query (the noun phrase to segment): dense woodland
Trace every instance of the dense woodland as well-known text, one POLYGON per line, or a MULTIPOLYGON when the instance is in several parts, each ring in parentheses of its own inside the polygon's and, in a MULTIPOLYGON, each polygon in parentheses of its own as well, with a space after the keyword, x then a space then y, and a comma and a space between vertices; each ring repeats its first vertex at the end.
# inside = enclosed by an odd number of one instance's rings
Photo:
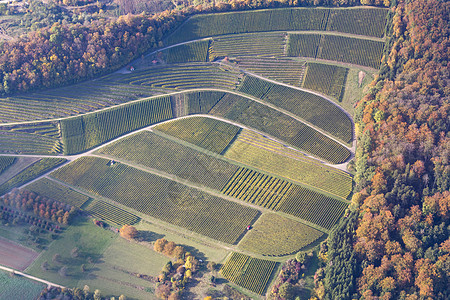
POLYGON ((392 31, 393 45, 379 76, 372 84, 371 90, 359 104, 356 119, 359 125, 358 136, 356 191, 352 200, 359 213, 352 213, 341 222, 340 226, 327 242, 329 248, 324 280, 317 287, 317 291, 326 299, 347 299, 353 297, 367 299, 450 299, 448 284, 450 277, 450 224, 449 159, 450 155, 449 84, 449 30, 450 2, 435 0, 415 0, 411 1, 400 1, 396 7, 392 31))

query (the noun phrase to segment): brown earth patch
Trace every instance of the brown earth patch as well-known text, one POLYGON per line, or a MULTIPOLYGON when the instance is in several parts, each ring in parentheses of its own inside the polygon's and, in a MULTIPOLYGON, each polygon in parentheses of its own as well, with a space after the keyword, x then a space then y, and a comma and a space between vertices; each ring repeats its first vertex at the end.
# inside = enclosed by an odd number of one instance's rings
POLYGON ((36 259, 39 254, 33 250, 22 246, 3 238, 0 238, 0 264, 8 267, 23 271, 36 259))

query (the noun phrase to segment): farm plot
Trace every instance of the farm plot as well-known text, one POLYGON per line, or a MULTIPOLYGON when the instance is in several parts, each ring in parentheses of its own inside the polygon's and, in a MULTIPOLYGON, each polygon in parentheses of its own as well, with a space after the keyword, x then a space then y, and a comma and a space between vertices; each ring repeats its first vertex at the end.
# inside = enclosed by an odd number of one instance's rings
POLYGON ((268 209, 275 209, 291 186, 291 183, 281 179, 277 178, 249 169, 240 167, 230 180, 224 187, 222 191, 225 195, 234 197, 246 202, 258 205, 268 209))
POLYGON ((287 213, 320 226, 326 229, 331 229, 336 223, 342 215, 349 204, 299 186, 293 185, 279 204, 277 210, 287 213))
POLYGON ((306 67, 306 62, 301 62, 285 58, 256 57, 252 56, 239 56, 236 60, 239 67, 253 73, 255 73, 268 78, 296 86, 300 86, 303 81, 303 78, 306 67))
POLYGON ((151 132, 146 131, 125 138, 99 149, 97 153, 106 154, 111 157, 142 165, 169 173, 194 183, 203 185, 220 191, 222 188, 234 174, 238 167, 227 162, 180 144, 151 132))
POLYGON ((13 276, 8 272, 0 271, 0 300, 18 299, 18 295, 20 295, 20 299, 39 299, 39 295, 45 287, 44 283, 37 282, 27 278, 20 276, 13 276))
POLYGON ((326 28, 327 31, 334 31, 369 36, 382 38, 384 34, 384 32, 388 10, 379 8, 371 8, 365 7, 363 8, 341 9, 331 9, 326 28))
POLYGON ((362 39, 352 38, 340 36, 328 35, 324 35, 322 46, 321 44, 322 50, 317 58, 353 64, 379 69, 381 61, 383 48, 384 48, 384 42, 362 39))
POLYGON ((321 237, 324 233, 298 222, 278 215, 273 213, 264 213, 258 220, 250 231, 245 236, 238 245, 241 249, 268 256, 282 256, 292 254, 297 252, 303 248, 309 245, 321 237))
POLYGON ((7 192, 12 188, 17 187, 30 181, 51 170, 57 166, 65 162, 67 159, 59 158, 43 158, 29 166, 13 177, 7 181, 0 185, 0 196, 7 192))
POLYGON ((59 138, 55 138, 42 135, 20 132, 13 131, 9 130, 0 130, 0 153, 10 154, 54 154, 62 152, 62 146, 61 142, 59 138))
POLYGON ((47 178, 43 178, 34 182, 27 186, 26 185, 26 190, 32 191, 41 196, 64 203, 66 203, 72 206, 79 208, 90 199, 89 197, 76 191, 47 178))
POLYGON ((51 176, 70 184, 84 189, 94 194, 105 197, 143 213, 166 222, 179 226, 220 241, 232 244, 236 242, 245 231, 246 226, 253 223, 259 215, 260 211, 213 196, 199 190, 194 189, 162 177, 145 172, 120 163, 108 167, 108 160, 91 157, 83 157, 68 165, 53 172, 51 176))
POLYGON ((307 8, 285 8, 283 9, 274 9, 213 14, 206 14, 196 15, 190 18, 168 38, 167 44, 174 44, 182 42, 206 37, 230 34, 273 31, 283 31, 290 30, 294 31, 313 30, 325 30, 326 26, 326 22, 329 13, 329 9, 307 8))
POLYGON ((229 56, 233 57, 246 55, 259 56, 284 56, 284 50, 286 37, 286 33, 259 33, 255 34, 244 34, 224 36, 214 38, 210 50, 210 61, 217 57, 225 57, 229 56))
POLYGON ((347 76, 349 69, 332 65, 323 64, 315 63, 308 63, 307 68, 306 74, 303 86, 304 88, 316 91, 330 96, 336 98, 340 103, 344 94, 347 76))
POLYGON ((301 153, 287 148, 277 142, 268 139, 261 135, 248 130, 243 130, 237 139, 227 151, 225 157, 242 163, 255 168, 305 184, 345 199, 348 197, 352 189, 352 179, 350 175, 342 171, 327 166, 314 160, 306 158, 301 153))
POLYGON ((341 163, 347 160, 350 156, 351 152, 346 148, 338 143, 299 121, 282 113, 264 105, 233 94, 227 94, 216 104, 210 112, 210 114, 228 119, 273 136, 278 139, 320 158, 335 163, 341 163))
POLYGON ((39 254, 31 249, 22 246, 0 237, 0 264, 5 266, 23 271, 25 269, 36 259, 39 254))
POLYGON ((287 56, 300 57, 305 57, 316 58, 319 45, 321 40, 321 36, 317 34, 289 34, 287 43, 286 52, 287 56))
POLYGON ((112 222, 120 226, 126 225, 124 224, 132 225, 139 222, 140 218, 133 214, 116 206, 101 200, 93 200, 84 210, 93 216, 99 218, 108 222, 112 222))
POLYGON ((61 120, 61 128, 64 146, 64 154, 70 154, 79 153, 99 145, 105 142, 124 134, 158 122, 173 118, 170 97, 166 96, 162 96, 157 98, 149 99, 102 111, 73 118, 65 119, 61 120))
POLYGON ((339 107, 320 96, 299 90, 265 81, 255 77, 247 76, 238 90, 244 93, 249 94, 275 105, 292 113, 346 142, 350 142, 353 136, 352 131, 352 123, 349 117, 339 107))
POLYGON ((16 158, 14 157, 9 157, 4 156, 0 157, 0 174, 11 166, 16 160, 16 158))
POLYGON ((277 266, 276 262, 254 258, 237 252, 232 252, 222 267, 220 273, 228 280, 238 285, 263 296, 272 275, 277 266))
POLYGON ((111 80, 134 85, 139 86, 157 87, 167 89, 181 89, 204 88, 213 88, 234 89, 239 81, 240 73, 232 68, 219 67, 210 63, 191 63, 187 64, 177 64, 165 66, 149 68, 135 71, 130 74, 116 74, 110 77, 111 80))
POLYGON ((176 120, 157 125, 155 129, 162 132, 193 144, 210 151, 220 154, 224 151, 239 132, 241 128, 231 124, 214 119, 202 117, 191 117, 187 118, 176 120))
POLYGON ((197 62, 204 62, 208 61, 208 55, 209 51, 210 39, 205 41, 198 41, 181 45, 165 50, 162 52, 165 57, 165 61, 170 64, 174 63, 197 62))
POLYGON ((28 121, 66 117, 88 112, 134 100, 151 96, 155 94, 149 87, 140 87, 123 84, 117 82, 113 83, 101 79, 98 80, 65 87, 17 96, 12 96, 5 98, 0 98, 0 122, 7 122, 28 121), (72 93, 75 89, 77 93, 72 93))
POLYGON ((194 92, 185 94, 188 104, 188 114, 207 114, 211 109, 226 93, 221 92, 211 91, 201 91, 199 92, 194 92))

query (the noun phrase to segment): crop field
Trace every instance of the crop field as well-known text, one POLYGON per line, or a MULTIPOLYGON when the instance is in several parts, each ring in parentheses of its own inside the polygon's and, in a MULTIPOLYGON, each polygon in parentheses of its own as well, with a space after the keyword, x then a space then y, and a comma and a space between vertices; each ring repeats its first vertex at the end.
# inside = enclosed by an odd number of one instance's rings
POLYGON ((61 128, 64 146, 64 154, 73 154, 85 151, 124 134, 158 122, 173 118, 170 97, 165 96, 141 101, 78 117, 61 120, 61 128))
POLYGON ((165 172, 190 181, 190 182, 203 185, 220 191, 236 171, 239 168, 227 162, 180 144, 151 132, 145 131, 122 139, 99 149, 98 153, 107 155, 111 157, 142 165, 165 172))
POLYGON ((299 186, 293 185, 279 204, 277 210, 287 213, 305 220, 320 226, 326 229, 331 229, 336 223, 342 215, 349 204, 299 186))
POLYGON ((321 36, 317 34, 289 34, 288 37, 287 46, 286 50, 287 56, 302 57, 307 57, 316 58, 319 45, 321 41, 321 36))
POLYGON ((213 39, 210 56, 212 60, 217 57, 224 57, 229 56, 233 57, 246 55, 261 56, 284 56, 284 50, 286 38, 286 33, 260 33, 232 35, 217 37, 213 39))
POLYGON ((384 36, 384 32, 388 10, 377 8, 357 8, 355 9, 331 9, 326 28, 327 31, 334 31, 376 37, 380 38, 384 36))
POLYGON ((275 209, 279 203, 291 186, 289 182, 249 169, 240 167, 222 190, 225 195, 234 197, 243 201, 257 205, 269 209, 275 209))
POLYGON ((16 158, 14 157, 9 157, 4 156, 0 157, 0 174, 11 166, 16 160, 16 158))
POLYGON ((210 39, 205 41, 198 41, 190 43, 185 44, 164 50, 163 53, 165 57, 165 61, 170 64, 174 63, 197 62, 208 62, 208 55, 209 51, 210 39))
POLYGON ((8 272, 0 271, 0 300, 18 299, 18 295, 20 295, 20 299, 38 299, 40 294, 45 287, 44 283, 37 282, 27 278, 20 276, 13 276, 8 272))
POLYGON ((92 111, 138 99, 148 97, 156 94, 148 87, 141 87, 118 83, 119 82, 112 83, 108 80, 97 80, 71 86, 22 95, 12 96, 5 98, 0 98, 0 122, 7 122, 28 121, 57 118, 76 115, 92 111))
POLYGON ((220 154, 224 151, 239 132, 241 128, 234 125, 214 119, 202 117, 191 117, 158 124, 153 128, 164 133, 193 144, 210 151, 220 154))
POLYGON ((282 256, 292 254, 297 252, 303 248, 309 245, 321 237, 323 233, 315 229, 293 220, 278 215, 273 213, 264 213, 258 220, 253 227, 244 237, 241 241, 238 246, 243 250, 267 256, 282 256))
POLYGON ((139 70, 129 74, 113 74, 109 79, 117 82, 140 86, 154 87, 174 90, 179 89, 206 88, 215 88, 234 89, 239 81, 240 73, 232 68, 220 67, 210 63, 190 63, 188 64, 177 64, 165 66, 161 66, 139 70))
POLYGON ((93 200, 84 210, 93 216, 99 218, 108 222, 111 222, 121 226, 126 225, 124 224, 132 225, 139 222, 140 218, 133 214, 116 206, 101 200, 93 200))
POLYGON ((238 88, 239 91, 256 97, 275 105, 292 113, 346 142, 350 142, 353 136, 352 129, 352 123, 350 119, 339 107, 320 96, 307 92, 276 84, 251 76, 246 76, 242 85, 238 88))
POLYGON ((317 58, 353 64, 379 69, 381 61, 384 46, 384 42, 338 36, 328 35, 324 35, 321 54, 317 58))
POLYGON ((300 86, 303 81, 303 78, 306 67, 306 62, 301 62, 285 58, 256 57, 252 56, 239 56, 236 61, 237 61, 239 67, 253 73, 275 80, 295 86, 300 86))
POLYGON ((16 132, 12 131, 0 130, 0 153, 10 154, 54 154, 62 152, 62 145, 60 139, 36 134, 16 132))
POLYGON ((67 187, 47 178, 42 178, 25 187, 26 189, 47 198, 64 203, 66 203, 72 206, 79 208, 91 198, 85 195, 75 191, 72 189, 67 187))
POLYGON ((316 30, 320 31, 326 29, 326 22, 330 10, 319 8, 306 8, 288 9, 274 9, 215 14, 202 14, 196 15, 190 18, 175 31, 168 39, 167 44, 175 44, 181 42, 212 36, 231 34, 271 31, 284 31, 288 30, 293 31, 316 30))
POLYGON ((332 194, 345 199, 348 197, 352 189, 352 177, 348 174, 340 170, 333 168, 327 166, 314 160, 306 158, 300 153, 294 150, 291 150, 276 142, 268 139, 259 134, 252 132, 248 130, 244 130, 228 150, 225 154, 225 157, 276 175, 281 176, 332 194))
POLYGON ((208 114, 211 108, 226 94, 222 92, 210 91, 201 91, 199 92, 193 92, 185 94, 187 98, 188 104, 188 114, 208 114))
POLYGON ((0 185, 0 195, 4 194, 13 188, 24 184, 34 179, 47 172, 66 161, 66 159, 60 158, 42 158, 25 169, 4 183, 0 185))
POLYGON ((351 153, 348 149, 338 143, 299 121, 278 111, 264 105, 233 94, 227 94, 216 104, 210 112, 210 114, 228 119, 273 136, 278 139, 320 158, 336 164, 344 162, 350 157, 351 153))
POLYGON ((155 175, 118 163, 108 167, 108 160, 91 157, 83 157, 68 165, 55 171, 50 175, 57 179, 86 190, 94 194, 105 197, 155 218, 173 224, 226 243, 234 244, 245 231, 246 226, 253 223, 259 215, 259 211, 242 205, 219 198, 159 176, 155 175))
POLYGON ((237 252, 232 252, 222 267, 220 273, 228 280, 238 285, 261 295, 263 296, 272 275, 277 266, 276 262, 254 258, 237 252))
POLYGON ((341 101, 344 94, 347 76, 349 69, 347 68, 324 64, 314 63, 308 63, 307 68, 306 74, 303 86, 304 88, 316 91, 333 97, 339 101, 341 101))

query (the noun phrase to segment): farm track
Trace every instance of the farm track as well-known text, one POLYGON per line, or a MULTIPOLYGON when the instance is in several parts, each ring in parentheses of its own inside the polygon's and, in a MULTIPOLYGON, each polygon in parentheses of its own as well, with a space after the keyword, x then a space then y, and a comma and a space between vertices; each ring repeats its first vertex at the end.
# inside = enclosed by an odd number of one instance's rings
POLYGON ((28 278, 32 280, 40 282, 45 284, 49 287, 56 287, 65 288, 65 287, 42 279, 34 276, 29 275, 25 273, 15 270, 11 268, 5 267, 0 265, 0 269, 14 274, 28 278))

